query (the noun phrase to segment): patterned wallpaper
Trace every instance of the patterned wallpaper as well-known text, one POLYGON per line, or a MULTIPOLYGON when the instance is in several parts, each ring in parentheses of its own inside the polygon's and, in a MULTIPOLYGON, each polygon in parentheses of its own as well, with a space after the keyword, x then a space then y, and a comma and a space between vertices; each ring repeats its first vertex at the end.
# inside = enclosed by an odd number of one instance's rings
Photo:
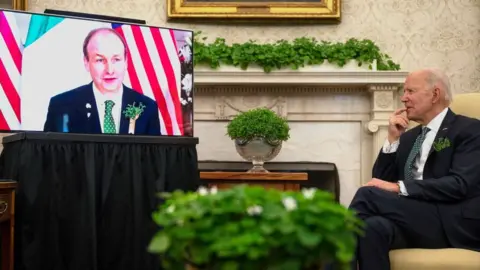
POLYGON ((143 19, 153 25, 170 25, 175 27, 202 30, 205 35, 225 37, 229 42, 240 42, 253 39, 263 42, 281 39, 291 39, 307 35, 325 40, 340 41, 353 37, 373 39, 387 53, 406 70, 410 70, 425 67, 438 67, 445 70, 452 77, 454 92, 480 92, 480 0, 343 0, 343 19, 340 25, 289 26, 252 26, 232 25, 166 24, 166 0, 30 0, 29 6, 31 11, 42 12, 46 8, 76 11, 143 19))

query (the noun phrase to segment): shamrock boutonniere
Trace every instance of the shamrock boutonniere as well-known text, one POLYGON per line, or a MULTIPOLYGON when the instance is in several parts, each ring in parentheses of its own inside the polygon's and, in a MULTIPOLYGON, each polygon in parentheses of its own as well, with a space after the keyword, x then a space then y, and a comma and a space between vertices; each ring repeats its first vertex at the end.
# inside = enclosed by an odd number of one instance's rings
POLYGON ((135 102, 131 105, 132 104, 127 105, 126 109, 123 112, 124 116, 130 119, 129 121, 129 125, 128 134, 134 134, 135 130, 135 125, 136 121, 140 116, 143 112, 146 106, 144 105, 143 105, 140 101, 139 106, 135 106, 135 102))
POLYGON ((445 137, 441 137, 443 138, 439 138, 433 143, 433 147, 436 152, 438 152, 442 150, 451 146, 451 143, 449 139, 445 137))

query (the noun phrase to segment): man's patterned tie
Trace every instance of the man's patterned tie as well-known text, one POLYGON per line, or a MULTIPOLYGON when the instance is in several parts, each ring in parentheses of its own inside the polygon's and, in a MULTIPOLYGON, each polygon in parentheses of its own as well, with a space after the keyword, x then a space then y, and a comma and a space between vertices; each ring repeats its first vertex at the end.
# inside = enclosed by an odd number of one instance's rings
POLYGON ((404 170, 404 180, 406 181, 413 180, 413 169, 416 158, 420 152, 420 150, 427 134, 429 130, 429 128, 425 127, 423 127, 421 132, 416 139, 407 159, 404 170))
POLYGON ((105 106, 104 125, 104 133, 109 134, 114 134, 116 133, 116 129, 114 119, 112 113, 113 106, 116 104, 111 100, 106 100, 105 102, 105 106))

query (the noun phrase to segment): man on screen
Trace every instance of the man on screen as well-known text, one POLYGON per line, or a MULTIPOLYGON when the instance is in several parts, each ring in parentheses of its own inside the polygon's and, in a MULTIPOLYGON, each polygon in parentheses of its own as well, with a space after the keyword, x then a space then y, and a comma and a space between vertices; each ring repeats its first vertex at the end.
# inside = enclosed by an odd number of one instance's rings
POLYGON ((128 51, 125 40, 114 30, 109 28, 99 28, 90 32, 84 40, 83 49, 85 67, 91 76, 92 82, 52 97, 49 104, 47 116, 43 131, 54 132, 123 134, 133 133, 140 135, 161 135, 158 108, 155 101, 122 84, 128 67, 127 56, 128 51), (124 114, 128 105, 136 107, 142 106, 143 110, 135 122, 134 128, 130 123, 130 119, 124 114))

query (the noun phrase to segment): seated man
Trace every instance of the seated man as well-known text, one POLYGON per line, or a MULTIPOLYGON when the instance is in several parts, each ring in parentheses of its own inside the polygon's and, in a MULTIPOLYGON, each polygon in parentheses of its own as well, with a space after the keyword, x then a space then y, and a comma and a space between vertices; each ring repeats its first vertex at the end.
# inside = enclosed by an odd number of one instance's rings
POLYGON ((421 70, 409 74, 404 85, 404 93, 401 99, 405 107, 395 112, 391 118, 388 130, 388 137, 373 167, 373 179, 358 190, 350 206, 365 223, 365 235, 359 238, 357 254, 359 270, 390 270, 389 251, 393 249, 410 248, 436 249, 453 247, 480 251, 480 121, 456 114, 448 108, 452 97, 449 80, 443 72, 436 70, 421 70), (410 120, 416 121, 420 125, 406 132, 410 120))

